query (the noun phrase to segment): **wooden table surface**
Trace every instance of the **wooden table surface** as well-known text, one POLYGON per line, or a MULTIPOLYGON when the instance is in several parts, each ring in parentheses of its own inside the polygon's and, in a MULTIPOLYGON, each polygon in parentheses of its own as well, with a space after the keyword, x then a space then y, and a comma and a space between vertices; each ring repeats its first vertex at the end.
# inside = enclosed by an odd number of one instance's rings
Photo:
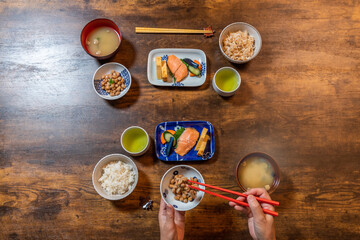
MULTIPOLYGON (((189 163, 202 173, 207 183, 239 191, 235 178, 235 167, 240 158, 249 152, 258 151, 267 153, 276 159, 281 169, 281 184, 272 197, 282 204, 276 209, 280 215, 276 220, 276 231, 278 239, 360 239, 360 231, 360 6, 359 1, 196 1, 182 0, 160 1, 40 1, 5 1, 0 2, 0 239, 158 239, 159 182, 164 172, 174 165, 158 161, 152 147, 144 156, 134 158, 139 170, 139 182, 133 194, 124 201, 110 202, 100 197, 93 188, 91 178, 94 166, 103 156, 113 153, 124 153, 119 141, 122 131, 132 125, 143 126, 153 139, 155 126, 160 122, 175 120, 208 120, 215 127, 216 155, 207 162, 189 163), (131 89, 123 99, 113 102, 105 101, 96 95, 91 84, 93 73, 101 63, 87 55, 80 45, 79 36, 82 28, 88 21, 100 17, 110 18, 118 24, 124 37, 120 51, 111 61, 119 62, 129 69, 133 78, 131 89), (209 66, 206 83, 202 87, 189 89, 153 87, 147 80, 147 55, 153 48, 200 48, 206 53, 209 66), (263 44, 260 54, 250 63, 238 66, 230 64, 222 55, 218 46, 218 35, 226 25, 238 21, 250 23, 261 32, 263 44), (234 66, 242 76, 242 85, 233 97, 225 99, 215 93, 210 83, 216 70, 224 66, 234 66), (206 39, 199 35, 170 35, 134 34, 135 26, 190 28, 201 28, 210 24, 216 29, 215 37, 206 39), (155 201, 153 211, 142 210, 138 203, 147 196, 155 201)), ((186 239, 249 239, 246 218, 229 207, 227 202, 206 194, 199 206, 186 214, 186 239)))

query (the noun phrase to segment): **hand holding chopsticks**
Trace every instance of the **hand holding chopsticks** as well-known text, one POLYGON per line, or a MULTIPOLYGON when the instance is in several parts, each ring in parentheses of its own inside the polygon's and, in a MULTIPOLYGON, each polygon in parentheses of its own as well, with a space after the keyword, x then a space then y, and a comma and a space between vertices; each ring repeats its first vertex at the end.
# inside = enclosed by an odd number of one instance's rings
MULTIPOLYGON (((248 194, 247 196, 246 194, 222 188, 210 185, 201 183, 188 180, 189 182, 196 183, 196 184, 211 188, 219 190, 225 192, 240 196, 247 198, 248 194)), ((271 205, 278 206, 279 206, 279 202, 266 199, 257 197, 255 197, 258 202, 267 203, 271 205)))
MULTIPOLYGON (((249 205, 248 203, 233 199, 233 198, 228 197, 215 193, 199 188, 195 187, 191 185, 187 185, 191 188, 219 197, 245 207, 249 207, 249 205)), ((190 180, 187 181, 200 185, 219 190, 225 192, 230 193, 247 198, 247 195, 242 193, 237 192, 210 185, 192 181, 190 180)), ((276 206, 280 205, 279 204, 279 202, 274 201, 262 198, 256 197, 255 198, 260 202, 270 204, 276 206)), ((263 209, 263 212, 273 216, 278 216, 278 213, 267 209, 263 209)))

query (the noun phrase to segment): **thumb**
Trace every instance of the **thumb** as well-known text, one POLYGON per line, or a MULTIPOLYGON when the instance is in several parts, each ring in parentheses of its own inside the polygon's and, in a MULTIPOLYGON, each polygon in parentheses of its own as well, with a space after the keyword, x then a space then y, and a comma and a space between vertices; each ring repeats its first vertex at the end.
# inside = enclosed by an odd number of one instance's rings
POLYGON ((250 195, 247 197, 247 201, 248 203, 252 213, 255 221, 258 222, 264 221, 265 219, 265 214, 264 214, 262 209, 260 205, 254 196, 250 195))
POLYGON ((171 205, 167 205, 166 211, 167 219, 173 221, 174 219, 174 209, 171 205))

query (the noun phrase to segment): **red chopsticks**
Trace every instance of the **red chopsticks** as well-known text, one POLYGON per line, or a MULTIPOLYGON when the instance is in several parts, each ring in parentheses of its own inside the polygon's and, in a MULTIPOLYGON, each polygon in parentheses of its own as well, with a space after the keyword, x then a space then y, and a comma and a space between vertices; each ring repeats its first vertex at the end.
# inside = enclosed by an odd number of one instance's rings
MULTIPOLYGON (((191 188, 216 196, 224 199, 238 204, 242 206, 249 207, 249 205, 248 203, 233 199, 233 198, 228 197, 215 193, 190 185, 187 185, 191 188)), ((220 190, 222 191, 225 190, 224 192, 229 192, 227 193, 235 192, 233 191, 224 189, 201 183, 188 180, 190 182, 208 187, 220 190)), ((263 212, 270 215, 275 216, 275 217, 278 216, 278 213, 267 209, 263 209, 263 212)), ((236 192, 234 194, 238 195, 241 193, 236 192)), ((270 201, 276 203, 279 205, 279 203, 274 201, 270 201)), ((265 201, 266 199, 258 198, 265 201)), ((268 200, 269 201, 271 200, 268 200)))
MULTIPOLYGON (((247 196, 246 194, 234 191, 225 189, 218 187, 206 184, 201 183, 188 180, 190 182, 207 187, 219 190, 225 192, 240 196, 247 198, 248 194, 247 196)), ((271 205, 278 206, 279 206, 279 202, 270 200, 257 197, 254 198, 256 198, 258 202, 267 203, 271 205)))

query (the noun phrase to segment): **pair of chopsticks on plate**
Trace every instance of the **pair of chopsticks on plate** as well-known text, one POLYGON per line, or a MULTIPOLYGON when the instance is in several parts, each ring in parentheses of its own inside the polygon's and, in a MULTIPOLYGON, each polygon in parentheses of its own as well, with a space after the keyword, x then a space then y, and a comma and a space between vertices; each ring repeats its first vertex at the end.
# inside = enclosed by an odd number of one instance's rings
MULTIPOLYGON (((187 185, 191 188, 219 197, 245 207, 249 207, 248 203, 233 199, 233 198, 228 197, 209 191, 190 185, 187 185)), ((239 192, 233 191, 210 185, 188 180, 189 182, 193 183, 207 187, 219 190, 225 192, 240 196, 247 198, 248 195, 239 192)), ((279 202, 261 198, 257 197, 254 197, 259 201, 257 202, 270 204, 275 206, 279 206, 279 202)), ((263 212, 270 215, 274 216, 278 216, 278 213, 267 209, 263 209, 263 212)))

